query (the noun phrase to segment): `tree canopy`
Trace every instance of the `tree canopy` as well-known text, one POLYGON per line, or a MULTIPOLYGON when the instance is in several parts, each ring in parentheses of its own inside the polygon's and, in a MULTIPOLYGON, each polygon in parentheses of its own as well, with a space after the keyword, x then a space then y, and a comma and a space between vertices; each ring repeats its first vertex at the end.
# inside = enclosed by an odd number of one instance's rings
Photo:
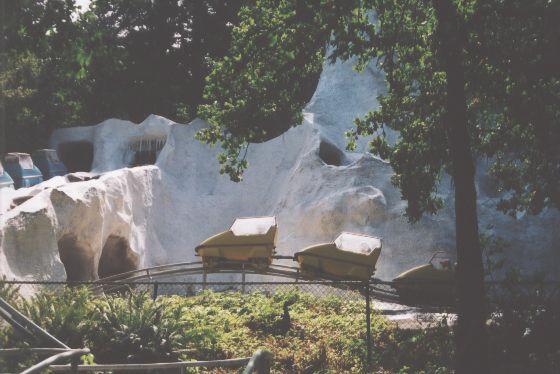
POLYGON ((202 1, 92 0, 89 9, 78 12, 74 0, 25 0, 16 2, 3 2, 2 23, 2 40, 5 46, 0 53, 2 64, 0 79, 3 89, 0 95, 6 109, 5 120, 8 151, 29 151, 46 145, 51 130, 58 127, 95 124, 108 118, 115 117, 139 122, 152 113, 166 116, 178 121, 188 121, 195 117, 199 106, 203 101, 202 95, 211 60, 223 57, 229 50, 231 29, 237 22, 237 13, 243 1, 206 0, 202 1))
POLYGON ((231 47, 226 57, 214 61, 204 93, 208 103, 200 107, 199 115, 210 122, 211 127, 199 132, 198 138, 213 145, 220 140, 223 151, 220 155, 221 171, 230 175, 232 180, 239 181, 243 170, 248 166, 243 153, 251 142, 260 142, 271 138, 302 122, 302 109, 311 97, 316 87, 323 62, 326 44, 330 35, 329 20, 316 10, 321 4, 321 0, 297 1, 257 0, 254 4, 242 8, 239 14, 240 22, 233 30, 231 47))
POLYGON ((80 85, 72 72, 79 68, 74 56, 77 51, 72 41, 78 36, 78 29, 72 20, 74 5, 69 1, 24 1, 18 2, 2 2, 2 41, 3 47, 0 51, 1 66, 0 73, 0 99, 5 109, 5 117, 0 119, 4 121, 8 149, 24 151, 33 149, 36 145, 34 139, 46 139, 53 123, 63 126, 75 122, 81 107, 76 94, 80 85))
POLYGON ((95 122, 114 116, 139 122, 152 113, 168 116, 177 120, 186 121, 194 118, 198 106, 202 101, 202 91, 204 87, 204 79, 209 69, 209 59, 224 56, 229 49, 230 29, 236 21, 240 1, 165 1, 97 0, 92 3, 91 10, 82 14, 79 24, 84 32, 81 41, 88 62, 84 77, 88 85, 88 111, 85 116, 95 122))
MULTIPOLYGON (((330 60, 356 58, 358 70, 374 59, 386 77, 388 90, 377 98, 380 104, 363 118, 355 119, 356 126, 348 135, 350 149, 359 135, 371 137, 371 151, 390 161, 395 171, 393 181, 408 202, 407 214, 414 221, 424 213, 435 213, 442 204, 436 190, 443 172, 452 172, 443 123, 446 75, 437 54, 435 9, 430 2, 381 0, 349 1, 339 6, 330 1, 306 2, 316 10, 312 18, 292 19, 296 25, 282 24, 300 1, 260 1, 242 12, 238 31, 233 35, 232 56, 251 56, 249 65, 230 61, 230 56, 216 63, 210 77, 221 81, 207 87, 206 96, 210 103, 200 112, 213 126, 211 131, 203 133, 201 137, 211 143, 222 141, 226 147, 220 159, 224 171, 237 181, 246 165, 239 150, 251 141, 257 141, 272 125, 279 131, 302 122, 298 115, 306 102, 298 83, 317 73, 321 58, 309 59, 325 51, 323 42, 329 42, 330 60), (396 144, 389 144, 384 136, 386 125, 400 132, 400 138, 396 144), (281 40, 285 43, 263 45, 262 40, 281 40), (272 119, 282 113, 284 121, 280 126, 272 119), (304 50, 302 58, 290 59, 291 54, 304 50), (280 87, 271 95, 269 87, 280 87), (280 20, 270 21, 271 13, 280 20)), ((560 14, 560 2, 543 0, 474 1, 456 1, 461 23, 461 37, 464 42, 461 57, 465 69, 467 108, 470 142, 477 157, 489 159, 498 190, 505 193, 499 208, 511 214, 527 211, 537 213, 547 206, 560 207, 560 71, 556 68, 560 57, 560 30, 554 22, 560 14)))

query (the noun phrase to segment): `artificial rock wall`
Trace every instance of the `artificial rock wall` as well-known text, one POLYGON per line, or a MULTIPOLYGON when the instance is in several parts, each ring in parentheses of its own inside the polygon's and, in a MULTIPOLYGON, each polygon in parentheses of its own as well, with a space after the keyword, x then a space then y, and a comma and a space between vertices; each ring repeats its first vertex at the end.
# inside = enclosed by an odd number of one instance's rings
MULTIPOLYGON (((403 217, 405 203, 390 182, 392 170, 387 163, 364 152, 364 139, 356 153, 345 151, 344 131, 352 127, 352 120, 376 106, 375 96, 384 89, 383 77, 373 67, 360 74, 353 71, 349 62, 325 66, 315 94, 305 111, 304 123, 267 142, 251 145, 248 154, 249 167, 242 182, 238 184, 219 174, 216 156, 219 150, 196 141, 193 135, 207 123, 198 119, 188 124, 178 124, 153 114, 140 124, 111 119, 94 126, 59 129, 53 135, 50 144, 64 154, 61 158, 77 172, 70 177, 57 177, 31 188, 14 191, 0 190, 0 273, 10 278, 27 279, 88 280, 136 268, 195 259, 194 247, 207 237, 228 228, 237 216, 277 215, 279 224, 278 253, 288 255, 310 244, 332 240, 342 231, 353 231, 382 237, 384 243, 376 276, 388 280, 401 271, 424 262, 436 249, 454 253, 454 220, 452 187, 448 178, 443 181, 439 189, 446 206, 438 215, 426 217, 413 226, 403 217)), ((538 216, 508 217, 494 210, 498 197, 489 178, 481 171, 478 180, 480 227, 509 241, 507 255, 510 265, 520 266, 528 271, 539 270, 558 275, 560 260, 558 253, 560 214, 555 210, 547 210, 538 216)))

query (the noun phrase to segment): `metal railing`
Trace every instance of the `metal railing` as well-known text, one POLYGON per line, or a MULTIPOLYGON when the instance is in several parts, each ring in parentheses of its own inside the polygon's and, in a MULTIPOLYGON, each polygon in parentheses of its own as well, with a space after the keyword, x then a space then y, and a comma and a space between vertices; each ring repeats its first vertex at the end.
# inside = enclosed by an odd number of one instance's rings
POLYGON ((14 329, 24 334, 28 338, 45 341, 59 347, 57 348, 22 348, 0 349, 0 356, 18 356, 34 354, 47 354, 51 355, 20 373, 29 374, 41 373, 44 369, 49 369, 55 372, 70 372, 75 373, 80 372, 137 371, 181 369, 197 367, 216 368, 232 368, 246 366, 244 373, 269 374, 272 361, 272 353, 265 350, 258 350, 252 357, 233 359, 206 361, 168 362, 164 363, 132 364, 79 365, 79 358, 90 353, 89 348, 72 349, 55 337, 37 325, 0 297, 0 317, 4 318, 14 329), (71 361, 70 365, 53 365, 60 360, 71 361))
POLYGON ((85 348, 81 349, 72 349, 55 337, 37 325, 31 320, 21 313, 2 298, 0 298, 0 317, 4 318, 14 329, 29 338, 57 346, 59 348, 50 348, 20 349, 0 350, 0 354, 11 355, 18 355, 32 353, 41 353, 54 354, 25 370, 20 374, 28 374, 39 373, 54 363, 61 360, 72 360, 71 368, 73 372, 76 372, 76 367, 79 357, 89 353, 89 349, 85 348))
POLYGON ((41 373, 45 369, 51 368, 51 365, 61 360, 71 360, 73 364, 69 365, 69 371, 74 373, 78 371, 77 359, 84 355, 90 353, 90 350, 86 348, 82 349, 69 349, 63 352, 54 355, 49 357, 27 369, 20 373, 23 374, 28 374, 41 373))
MULTIPOLYGON (((110 372, 118 370, 119 372, 158 371, 177 369, 183 370, 187 368, 198 368, 203 367, 208 369, 215 368, 236 368, 245 366, 243 373, 250 374, 254 373, 259 374, 269 374, 272 363, 273 356, 271 352, 264 350, 257 350, 252 357, 232 359, 205 361, 195 361, 173 362, 159 363, 137 364, 110 364, 88 365, 78 365, 75 370, 78 372, 110 372)), ((73 370, 71 365, 52 365, 48 368, 54 372, 68 372, 73 370)))

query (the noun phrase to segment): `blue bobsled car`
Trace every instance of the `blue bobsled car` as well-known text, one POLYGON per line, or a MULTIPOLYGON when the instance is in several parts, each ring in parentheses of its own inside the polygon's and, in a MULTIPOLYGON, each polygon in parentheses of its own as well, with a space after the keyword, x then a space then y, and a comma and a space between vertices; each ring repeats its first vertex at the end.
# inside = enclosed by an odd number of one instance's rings
POLYGON ((56 176, 65 176, 68 172, 65 166, 59 158, 56 150, 52 149, 41 149, 33 152, 32 157, 33 162, 35 166, 39 168, 45 180, 52 178, 56 176))
POLYGON ((42 182, 43 178, 39 169, 34 165, 30 155, 26 153, 15 153, 9 153, 4 156, 4 163, 3 161, 4 168, 12 178, 16 188, 26 187, 30 187, 42 182))

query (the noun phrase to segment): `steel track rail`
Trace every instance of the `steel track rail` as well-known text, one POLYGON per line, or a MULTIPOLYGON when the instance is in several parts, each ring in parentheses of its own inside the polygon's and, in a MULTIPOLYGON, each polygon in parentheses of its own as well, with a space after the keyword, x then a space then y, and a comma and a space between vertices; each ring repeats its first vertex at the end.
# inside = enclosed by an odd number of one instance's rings
MULTIPOLYGON (((331 281, 332 279, 317 277, 303 276, 300 272, 300 268, 277 264, 273 264, 263 271, 249 266, 242 268, 238 266, 243 264, 234 263, 235 268, 205 268, 201 262, 186 262, 159 266, 136 270, 100 279, 94 282, 93 289, 98 290, 108 285, 111 286, 125 285, 131 283, 148 280, 152 281, 157 278, 181 275, 191 275, 234 274, 259 275, 283 277, 297 281, 331 281)), ((346 284, 344 288, 348 288, 346 284)))
POLYGON ((94 284, 121 283, 129 283, 133 281, 137 281, 156 278, 157 277, 173 275, 185 275, 210 274, 239 273, 262 275, 280 275, 291 278, 303 279, 299 272, 298 268, 279 265, 272 265, 264 271, 248 267, 244 269, 230 268, 206 268, 202 266, 194 267, 190 267, 193 265, 202 265, 202 262, 192 262, 190 263, 182 263, 158 266, 138 270, 120 274, 100 279, 94 282, 94 284))
MULTIPOLYGON (((300 284, 304 285, 309 282, 325 282, 325 285, 343 290, 355 290, 364 291, 365 283, 358 281, 350 282, 346 280, 322 277, 318 274, 302 273, 299 268, 280 264, 271 264, 266 269, 260 270, 250 266, 250 264, 238 262, 231 262, 232 267, 212 268, 205 268, 202 262, 196 261, 162 265, 130 271, 103 278, 93 282, 82 282, 90 286, 93 292, 100 293, 120 289, 128 285, 136 285, 157 283, 161 284, 170 283, 191 283, 199 285, 217 285, 222 282, 207 282, 206 277, 213 274, 224 274, 255 275, 278 277, 294 280, 294 285, 300 284), (204 282, 176 282, 172 280, 162 280, 161 278, 177 276, 182 276, 204 275, 204 282)), ((435 307, 444 307, 451 311, 455 308, 451 305, 441 305, 413 303, 402 300, 390 282, 373 278, 369 280, 370 296, 379 301, 399 304, 427 310, 431 310, 435 307)), ((275 256, 274 259, 291 259, 286 256, 275 256)), ((249 285, 254 282, 243 282, 236 283, 249 285)), ((4 313, 0 307, 0 317, 4 313)), ((20 330, 25 333, 26 328, 20 330)))
MULTIPOLYGON (((181 275, 199 275, 222 274, 241 274, 241 271, 237 269, 206 269, 203 267, 196 267, 198 268, 174 269, 167 269, 134 276, 126 278, 121 278, 114 280, 101 279, 95 282, 92 288, 95 291, 99 291, 104 288, 108 291, 119 287, 125 285, 143 281, 147 279, 152 281, 156 278, 181 275)), ((245 269, 244 271, 245 275, 261 275, 282 277, 284 278, 293 279, 297 281, 302 280, 310 280, 302 277, 297 269, 288 270, 282 269, 274 269, 270 268, 266 271, 259 271, 255 269, 245 269)))
MULTIPOLYGON (((264 270, 259 270, 249 266, 244 267, 242 263, 233 263, 234 268, 205 268, 199 260, 198 262, 186 262, 156 266, 127 272, 100 279, 95 282, 92 289, 96 291, 111 291, 136 282, 149 281, 156 281, 161 278, 181 275, 186 276, 197 275, 230 274, 259 275, 280 277, 294 280, 294 285, 300 281, 304 282, 309 281, 332 281, 332 279, 315 276, 311 276, 308 274, 302 275, 299 268, 280 264, 272 264, 264 270)), ((377 300, 392 303, 402 303, 396 291, 383 289, 370 285, 370 295, 377 300)), ((328 284, 329 286, 345 290, 352 289, 359 289, 363 288, 363 283, 357 281, 355 285, 345 283, 337 284, 335 280, 332 284, 328 284)), ((385 282, 379 281, 381 285, 389 285, 385 282)))

